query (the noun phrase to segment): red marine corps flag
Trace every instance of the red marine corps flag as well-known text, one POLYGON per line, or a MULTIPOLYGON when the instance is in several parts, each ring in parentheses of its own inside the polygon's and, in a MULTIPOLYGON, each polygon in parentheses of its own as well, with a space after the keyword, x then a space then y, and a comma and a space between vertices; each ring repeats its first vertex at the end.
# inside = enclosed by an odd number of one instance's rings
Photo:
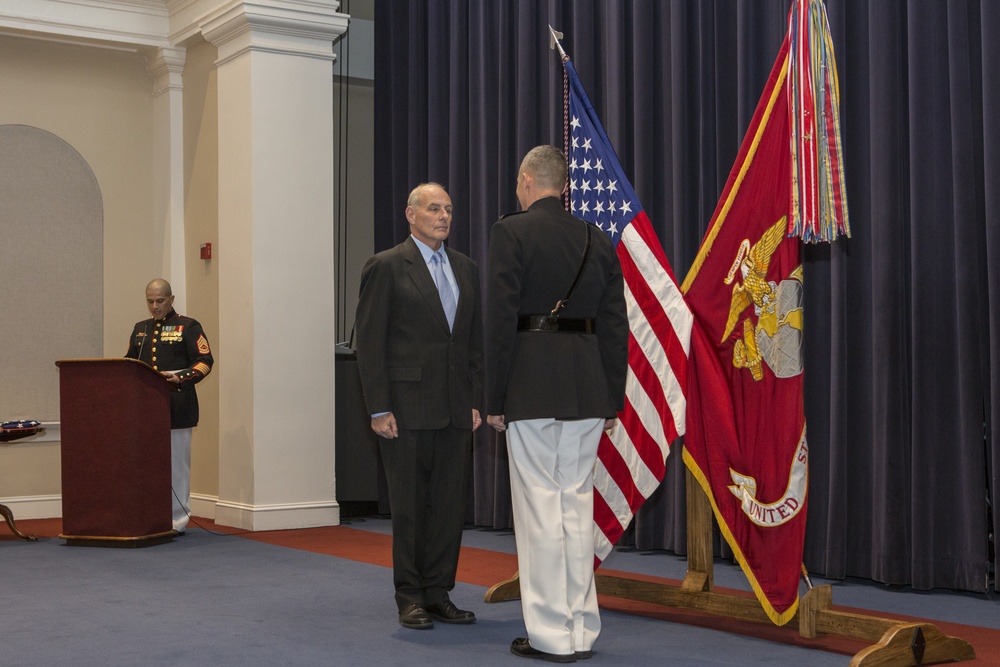
POLYGON ((710 498, 719 525, 769 617, 780 626, 796 614, 806 518, 808 478, 808 448, 803 407, 803 278, 799 241, 830 240, 840 232, 849 234, 839 135, 839 105, 835 63, 823 5, 819 0, 794 0, 789 14, 789 29, 695 261, 682 287, 695 318, 690 345, 684 461, 710 498))

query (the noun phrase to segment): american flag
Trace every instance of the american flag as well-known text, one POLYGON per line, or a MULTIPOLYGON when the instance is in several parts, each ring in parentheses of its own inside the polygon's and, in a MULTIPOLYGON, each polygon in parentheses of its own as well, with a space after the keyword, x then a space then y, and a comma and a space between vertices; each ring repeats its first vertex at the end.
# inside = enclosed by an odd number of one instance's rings
POLYGON ((614 428, 601 439, 594 479, 595 549, 596 565, 606 557, 629 524, 637 508, 660 484, 664 475, 671 442, 685 433, 685 382, 692 316, 684 301, 666 256, 567 55, 562 58, 567 78, 565 148, 569 165, 570 209, 574 216, 592 223, 606 233, 614 244, 623 269, 629 324, 629 367, 626 384, 626 406, 614 428))

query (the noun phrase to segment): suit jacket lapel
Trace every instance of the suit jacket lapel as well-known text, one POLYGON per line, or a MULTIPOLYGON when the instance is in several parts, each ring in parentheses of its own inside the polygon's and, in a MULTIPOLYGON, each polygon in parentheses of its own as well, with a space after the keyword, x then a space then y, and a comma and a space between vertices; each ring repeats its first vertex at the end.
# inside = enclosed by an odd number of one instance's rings
POLYGON ((449 261, 459 289, 459 296, 457 304, 454 327, 457 328, 460 321, 463 321, 463 315, 471 306, 470 298, 473 290, 471 280, 466 270, 466 264, 455 259, 455 253, 449 250, 445 251, 448 253, 449 261))
POLYGON ((444 327, 445 331, 448 331, 447 319, 436 287, 421 253, 412 238, 408 237, 404 244, 404 253, 407 263, 407 272, 413 282, 424 298, 439 324, 444 327))

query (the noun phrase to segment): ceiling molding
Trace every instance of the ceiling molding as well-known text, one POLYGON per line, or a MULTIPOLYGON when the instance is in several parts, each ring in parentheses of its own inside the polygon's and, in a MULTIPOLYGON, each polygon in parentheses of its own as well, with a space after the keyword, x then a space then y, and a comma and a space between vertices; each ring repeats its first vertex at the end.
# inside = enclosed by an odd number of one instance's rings
POLYGON ((51 40, 90 44, 97 46, 112 45, 127 45, 135 47, 168 47, 169 16, 165 0, 5 0, 0 11, 0 29, 6 34, 15 34, 30 38, 41 37, 51 40))
POLYGON ((317 24, 313 29, 306 28, 305 33, 328 34, 333 41, 346 27, 348 16, 336 13, 340 5, 339 0, 4 0, 0 9, 0 34, 36 39, 136 51, 185 45, 192 40, 201 37, 203 26, 216 23, 223 17, 235 11, 252 16, 265 16, 275 23, 287 19, 287 30, 294 30, 293 25, 317 24))

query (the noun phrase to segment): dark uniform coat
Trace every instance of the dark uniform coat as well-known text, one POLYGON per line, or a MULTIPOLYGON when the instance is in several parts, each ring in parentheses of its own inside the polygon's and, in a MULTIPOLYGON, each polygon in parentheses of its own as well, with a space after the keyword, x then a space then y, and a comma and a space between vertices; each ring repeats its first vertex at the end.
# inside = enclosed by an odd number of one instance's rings
POLYGON ((149 365, 156 371, 176 371, 181 383, 171 392, 171 429, 191 428, 197 425, 199 418, 199 407, 194 385, 208 375, 214 362, 209 343, 199 322, 191 318, 182 316, 172 310, 163 320, 146 319, 135 324, 126 358, 137 359, 149 365))
POLYGON ((532 204, 527 211, 502 218, 492 228, 489 249, 489 268, 487 324, 487 415, 504 415, 506 421, 547 418, 561 419, 612 418, 623 408, 627 358, 628 330, 622 270, 611 240, 598 229, 592 229, 592 247, 585 270, 560 317, 595 320, 596 333, 541 332, 517 331, 518 316, 547 315, 566 294, 580 266, 587 237, 587 224, 569 214, 556 197, 545 197, 532 204))

